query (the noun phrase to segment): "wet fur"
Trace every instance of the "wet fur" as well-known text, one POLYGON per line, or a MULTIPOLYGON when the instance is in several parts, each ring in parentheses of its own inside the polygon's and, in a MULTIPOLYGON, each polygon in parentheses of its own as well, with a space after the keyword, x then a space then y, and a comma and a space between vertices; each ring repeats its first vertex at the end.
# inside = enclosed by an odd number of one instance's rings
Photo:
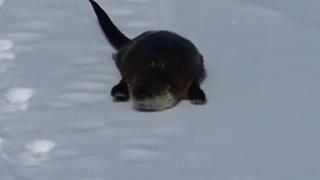
MULTIPOLYGON (((164 105, 163 107, 153 107, 149 109, 145 109, 147 102, 153 102, 149 98, 160 99, 164 99, 159 96, 174 98, 175 102, 170 105, 170 107, 177 103, 180 99, 188 99, 195 104, 204 104, 206 100, 205 94, 199 85, 204 78, 205 72, 203 60, 202 56, 192 42, 185 38, 175 33, 167 31, 148 31, 132 39, 125 36, 113 23, 105 12, 96 2, 89 0, 93 7, 97 15, 101 27, 106 37, 117 51, 113 56, 117 67, 121 74, 122 78, 120 82, 112 88, 111 94, 115 101, 127 101, 130 95, 133 96, 133 101, 137 104, 145 102, 146 104, 137 110, 162 110, 168 108, 164 105)), ((159 104, 165 104, 162 102, 156 102, 159 104)))

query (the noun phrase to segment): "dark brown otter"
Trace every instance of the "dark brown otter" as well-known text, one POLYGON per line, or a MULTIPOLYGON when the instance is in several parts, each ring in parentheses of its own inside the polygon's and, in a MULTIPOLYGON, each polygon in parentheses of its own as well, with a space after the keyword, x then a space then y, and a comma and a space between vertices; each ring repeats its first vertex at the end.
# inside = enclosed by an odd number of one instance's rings
POLYGON ((89 0, 93 7, 98 19, 100 25, 106 37, 114 48, 118 51, 113 57, 122 77, 121 81, 111 89, 111 94, 115 101, 127 101, 130 95, 132 95, 135 109, 145 111, 157 111, 166 109, 175 106, 181 99, 189 99, 194 104, 206 104, 206 95, 199 86, 205 75, 204 63, 201 55, 192 42, 181 36, 175 33, 167 31, 148 31, 131 40, 122 33, 113 23, 109 17, 101 7, 94 0, 89 0))

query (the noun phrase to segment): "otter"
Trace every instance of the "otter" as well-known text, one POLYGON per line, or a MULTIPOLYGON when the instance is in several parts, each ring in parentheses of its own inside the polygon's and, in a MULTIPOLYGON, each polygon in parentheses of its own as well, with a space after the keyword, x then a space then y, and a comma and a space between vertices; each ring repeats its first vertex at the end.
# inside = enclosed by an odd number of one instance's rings
POLYGON ((143 33, 132 39, 128 38, 117 28, 103 9, 93 0, 89 0, 96 14, 99 23, 103 32, 107 39, 117 52, 112 56, 119 71, 122 77, 119 83, 111 89, 111 95, 116 102, 123 101, 128 101, 132 95, 134 109, 141 111, 161 111, 173 107, 181 100, 186 99, 190 100, 194 104, 205 104, 207 101, 204 91, 200 88, 200 84, 203 80, 206 73, 203 58, 193 43, 189 40, 173 32, 161 30, 155 31, 148 31, 143 33))

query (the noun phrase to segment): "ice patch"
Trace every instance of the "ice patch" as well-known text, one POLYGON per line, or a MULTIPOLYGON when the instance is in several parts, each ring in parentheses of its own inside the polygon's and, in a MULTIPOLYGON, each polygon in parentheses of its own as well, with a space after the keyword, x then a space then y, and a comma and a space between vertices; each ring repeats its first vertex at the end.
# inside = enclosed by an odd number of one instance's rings
POLYGON ((0 39, 0 52, 5 51, 7 51, 11 49, 14 45, 14 43, 12 41, 8 40, 0 39))
POLYGON ((55 142, 45 139, 39 139, 30 142, 25 145, 26 152, 22 154, 22 160, 25 165, 37 165, 40 163, 45 161, 49 158, 50 154, 50 153, 56 146, 55 142))
POLYGON ((0 0, 0 6, 2 6, 4 1, 5 0, 0 0))
POLYGON ((5 96, 6 99, 8 103, 7 107, 5 109, 8 111, 12 112, 19 111, 23 111, 27 109, 28 105, 29 102, 33 95, 34 95, 34 91, 32 89, 28 88, 12 88, 8 90, 5 96))
POLYGON ((30 100, 34 93, 32 89, 28 88, 13 88, 9 89, 6 95, 7 100, 11 103, 15 104, 19 104, 26 103, 30 100))
POLYGON ((39 139, 41 140, 35 140, 26 144, 26 146, 25 146, 28 151, 34 154, 44 154, 49 152, 56 146, 54 142, 49 140, 43 140, 39 139))

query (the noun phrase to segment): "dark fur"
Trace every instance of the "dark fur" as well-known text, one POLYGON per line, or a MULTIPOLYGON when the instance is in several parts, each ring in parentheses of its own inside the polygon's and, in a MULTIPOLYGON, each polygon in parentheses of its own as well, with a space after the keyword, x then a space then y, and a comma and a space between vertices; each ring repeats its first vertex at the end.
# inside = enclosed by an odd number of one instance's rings
POLYGON ((178 100, 185 99, 189 99, 195 104, 203 104, 207 101, 205 95, 199 85, 204 77, 205 73, 202 56, 192 42, 185 38, 175 33, 167 31, 148 31, 131 40, 122 33, 112 22, 108 16, 98 4, 92 0, 89 0, 94 9, 101 27, 106 37, 118 52, 113 57, 121 74, 122 78, 118 85, 113 87, 111 94, 116 101, 125 101, 129 99, 129 91, 136 100, 142 100, 156 96, 168 90, 178 100))

